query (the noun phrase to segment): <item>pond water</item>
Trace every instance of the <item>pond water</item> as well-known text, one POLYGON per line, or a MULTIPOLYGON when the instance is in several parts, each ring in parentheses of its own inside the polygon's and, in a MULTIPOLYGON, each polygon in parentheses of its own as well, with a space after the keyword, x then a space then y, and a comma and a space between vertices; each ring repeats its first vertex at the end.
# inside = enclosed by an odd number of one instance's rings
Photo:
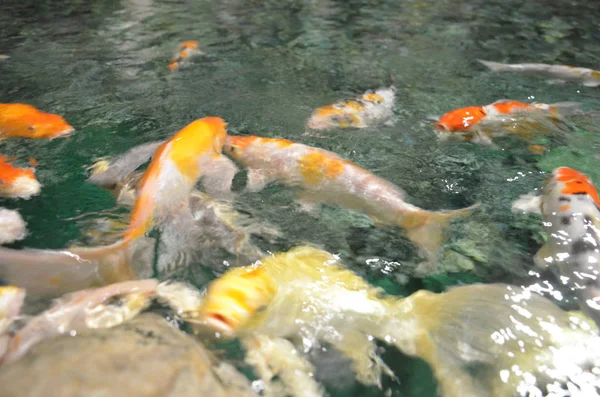
MULTIPOLYGON (((236 133, 285 138, 333 151, 405 189, 414 204, 427 209, 456 209, 481 201, 482 210, 453 226, 439 273, 422 279, 411 277, 419 260, 415 250, 396 228, 375 228, 366 217, 337 207, 326 207, 318 219, 292 211, 293 191, 273 185, 259 194, 241 193, 237 203, 255 218, 279 227, 285 235, 274 243, 256 242, 273 253, 308 241, 340 255, 351 268, 392 294, 408 294, 423 287, 436 291, 457 283, 504 281, 526 285, 531 279, 532 257, 544 239, 539 218, 511 213, 511 202, 520 196, 542 185, 546 173, 559 165, 577 168, 599 182, 600 115, 597 111, 600 90, 575 84, 549 84, 542 78, 509 73, 495 74, 485 69, 476 59, 515 63, 534 62, 565 64, 600 69, 600 8, 592 1, 500 1, 468 0, 358 1, 310 0, 136 1, 28 1, 4 0, 0 9, 0 53, 11 57, 0 63, 0 102, 27 103, 49 112, 61 114, 77 131, 71 138, 48 141, 1 140, 0 153, 35 158, 39 163, 37 177, 44 186, 41 195, 28 201, 0 200, 0 206, 18 209, 28 223, 29 237, 14 247, 58 248, 84 241, 81 223, 72 218, 114 208, 114 198, 107 192, 86 182, 86 167, 102 156, 113 156, 141 143, 167 138, 193 120, 208 115, 222 116, 236 133), (544 137, 549 151, 540 156, 528 152, 526 143, 505 139, 495 149, 467 142, 442 142, 435 136, 429 116, 438 116, 458 107, 487 104, 503 98, 550 103, 569 101, 580 102, 585 113, 569 120, 562 133, 544 137), (396 124, 377 128, 332 130, 317 136, 305 135, 304 123, 315 108, 389 84, 397 86, 396 124), (166 67, 177 46, 184 40, 198 40, 206 56, 193 59, 188 66, 173 73, 166 67)), ((397 373, 398 380, 385 379, 384 391, 356 386, 342 392, 332 381, 328 389, 335 395, 434 396, 435 383, 426 365, 390 349, 383 357, 397 373)))

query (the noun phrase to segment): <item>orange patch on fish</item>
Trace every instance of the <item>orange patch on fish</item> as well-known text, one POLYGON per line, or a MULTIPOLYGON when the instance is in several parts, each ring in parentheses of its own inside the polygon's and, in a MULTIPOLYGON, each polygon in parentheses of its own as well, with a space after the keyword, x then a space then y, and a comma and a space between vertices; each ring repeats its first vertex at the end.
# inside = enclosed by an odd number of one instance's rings
POLYGON ((564 204, 559 207, 559 211, 564 212, 568 210, 569 210, 570 206, 569 204, 564 204))
POLYGON ((9 184, 13 182, 18 178, 23 177, 27 177, 35 180, 34 170, 27 168, 27 169, 15 167, 4 159, 5 158, 0 157, 0 183, 5 184, 9 184))
POLYGON ((377 94, 373 93, 371 93, 363 95, 362 99, 366 100, 367 101, 376 103, 380 103, 384 102, 384 98, 381 96, 377 94))
POLYGON ((539 155, 543 155, 547 148, 541 145, 529 145, 529 149, 532 154, 539 155))
POLYGON ((591 197, 596 204, 600 207, 600 198, 596 189, 591 182, 590 179, 583 174, 573 169, 566 167, 562 167, 557 170, 557 181, 563 182, 564 186, 561 192, 563 194, 573 195, 578 194, 586 194, 591 197))
POLYGON ((198 41, 190 40, 191 41, 186 41, 180 45, 180 50, 187 49, 198 49, 199 45, 199 43, 198 41))
POLYGON ((305 182, 309 184, 315 185, 320 183, 324 180, 330 180, 335 178, 342 174, 345 166, 348 162, 345 160, 334 159, 323 153, 316 151, 311 151, 311 152, 299 158, 299 162, 300 172, 305 182))
POLYGON ((470 129, 474 125, 480 122, 486 115, 484 108, 480 106, 471 106, 458 109, 456 109, 445 114, 440 118, 436 125, 438 129, 450 132, 455 131, 465 131, 470 129))

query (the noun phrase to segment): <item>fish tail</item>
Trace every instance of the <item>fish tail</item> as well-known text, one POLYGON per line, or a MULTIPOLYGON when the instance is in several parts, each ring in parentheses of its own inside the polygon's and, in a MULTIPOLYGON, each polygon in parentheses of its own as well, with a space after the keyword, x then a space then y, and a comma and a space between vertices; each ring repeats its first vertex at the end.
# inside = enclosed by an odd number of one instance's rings
POLYGON ((121 240, 111 245, 96 247, 76 247, 66 250, 46 250, 28 249, 18 250, 0 247, 0 279, 4 283, 24 288, 29 296, 52 298, 67 293, 79 290, 106 285, 117 282, 136 279, 136 272, 132 265, 132 260, 134 249, 132 241, 121 240))
POLYGON ((422 210, 415 211, 408 214, 404 214, 400 217, 399 226, 405 229, 409 239, 424 251, 425 255, 430 259, 434 259, 437 255, 439 248, 446 239, 446 231, 450 222, 458 218, 469 216, 481 205, 479 203, 472 206, 458 210, 442 211, 437 212, 422 210))
POLYGON ((566 117, 584 113, 581 108, 582 104, 577 102, 559 102, 550 105, 550 109, 551 113, 557 116, 562 117, 566 117))
POLYGON ((512 69, 508 65, 496 62, 482 60, 478 58, 478 62, 479 62, 485 66, 493 72, 504 72, 509 71, 512 69))

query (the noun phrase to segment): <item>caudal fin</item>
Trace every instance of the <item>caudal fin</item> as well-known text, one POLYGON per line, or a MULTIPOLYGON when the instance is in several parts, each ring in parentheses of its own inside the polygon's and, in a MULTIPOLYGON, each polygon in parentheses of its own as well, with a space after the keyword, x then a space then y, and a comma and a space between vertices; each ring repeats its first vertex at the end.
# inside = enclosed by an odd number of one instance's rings
POLYGON ((137 252, 134 242, 117 241, 117 243, 107 246, 89 248, 80 247, 62 250, 48 250, 28 249, 18 250, 0 247, 0 280, 5 283, 23 288, 27 291, 28 296, 39 298, 53 298, 69 292, 106 285, 116 282, 136 279, 138 273, 131 265, 137 252))
POLYGON ((423 210, 404 215, 401 218, 399 226, 405 229, 408 238, 423 251, 423 253, 429 261, 429 265, 433 266, 437 258, 437 254, 440 247, 446 239, 446 231, 451 221, 458 218, 471 215, 480 205, 479 203, 472 206, 458 210, 444 211, 440 211, 436 212, 423 210))
MULTIPOLYGON (((570 320, 570 315, 545 298, 525 288, 501 284, 475 284, 452 288, 445 293, 437 294, 426 291, 420 291, 403 300, 398 300, 392 311, 398 312, 385 331, 389 336, 389 340, 405 353, 422 358, 431 366, 445 396, 488 396, 513 395, 528 372, 535 374, 540 366, 557 364, 551 353, 572 343, 596 340, 597 336, 587 330, 588 324, 576 323, 570 320), (512 373, 508 379, 501 379, 502 369, 518 367, 522 373, 512 373), (476 377, 470 374, 475 367, 477 371, 476 377)), ((578 357, 582 362, 590 357, 578 357)))
POLYGON ((505 64, 496 62, 482 60, 478 58, 478 62, 479 62, 488 68, 493 72, 504 72, 509 71, 511 70, 509 66, 505 64))

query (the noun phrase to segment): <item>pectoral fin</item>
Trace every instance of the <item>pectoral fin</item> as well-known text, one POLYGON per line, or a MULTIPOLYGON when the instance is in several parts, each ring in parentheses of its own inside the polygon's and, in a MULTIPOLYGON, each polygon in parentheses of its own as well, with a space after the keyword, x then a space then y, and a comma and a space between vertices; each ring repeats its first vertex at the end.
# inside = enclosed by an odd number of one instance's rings
POLYGON ((519 196, 521 197, 514 201, 511 208, 513 212, 517 212, 534 213, 541 214, 542 195, 537 195, 532 192, 527 194, 519 196))

